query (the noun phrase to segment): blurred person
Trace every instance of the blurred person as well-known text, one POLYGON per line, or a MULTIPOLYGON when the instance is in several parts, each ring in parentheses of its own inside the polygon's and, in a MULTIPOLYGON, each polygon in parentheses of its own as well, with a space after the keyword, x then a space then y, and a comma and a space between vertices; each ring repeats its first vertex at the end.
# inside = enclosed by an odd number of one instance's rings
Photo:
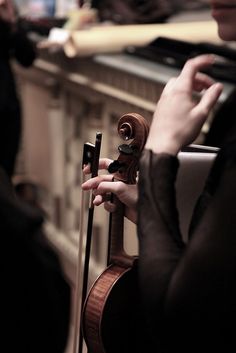
POLYGON ((19 352, 26 353, 64 353, 67 344, 70 315, 70 288, 64 276, 59 259, 54 250, 49 247, 43 228, 44 214, 31 197, 30 201, 18 196, 6 171, 0 165, 0 231, 2 241, 1 262, 2 275, 1 290, 1 316, 2 338, 1 342, 6 352, 11 353, 19 352))
POLYGON ((35 52, 34 45, 30 42, 18 23, 13 3, 9 0, 0 0, 0 42, 1 46, 0 55, 0 231, 2 243, 1 249, 1 272, 2 276, 1 289, 1 317, 2 337, 1 341, 2 349, 8 353, 20 352, 25 353, 64 353, 67 341, 70 315, 70 288, 64 276, 58 256, 47 242, 43 227, 44 223, 44 214, 38 203, 35 186, 28 183, 18 184, 15 188, 12 183, 12 179, 21 136, 21 109, 10 61, 13 57, 21 64, 26 67, 30 66, 35 58, 35 52), (26 187, 30 194, 23 191, 26 187))
POLYGON ((22 126, 20 99, 17 92, 14 75, 11 66, 11 59, 16 59, 19 64, 28 67, 32 64, 36 56, 35 48, 32 42, 28 39, 26 34, 20 25, 20 21, 18 21, 16 11, 13 3, 9 0, 0 0, 0 76, 0 163, 5 169, 9 176, 12 176, 14 171, 15 161, 20 143, 22 126))

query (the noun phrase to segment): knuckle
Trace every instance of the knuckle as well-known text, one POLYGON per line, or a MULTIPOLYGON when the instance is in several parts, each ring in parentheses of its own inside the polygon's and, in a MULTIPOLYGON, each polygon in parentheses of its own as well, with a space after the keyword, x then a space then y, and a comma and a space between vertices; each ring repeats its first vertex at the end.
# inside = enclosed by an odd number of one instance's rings
POLYGON ((203 107, 201 110, 201 113, 202 117, 207 117, 209 113, 209 111, 207 107, 203 107))

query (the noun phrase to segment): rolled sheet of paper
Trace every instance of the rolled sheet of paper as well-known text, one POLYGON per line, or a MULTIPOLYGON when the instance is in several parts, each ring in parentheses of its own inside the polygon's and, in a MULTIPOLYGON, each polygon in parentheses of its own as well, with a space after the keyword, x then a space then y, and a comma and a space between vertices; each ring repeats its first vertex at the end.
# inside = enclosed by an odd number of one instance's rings
POLYGON ((217 32, 217 24, 212 20, 208 21, 190 22, 157 24, 131 25, 102 25, 96 26, 86 29, 70 32, 67 40, 64 44, 64 52, 69 57, 82 56, 86 56, 101 53, 117 53, 122 51, 129 46, 144 46, 146 45, 159 36, 167 37, 175 39, 197 42, 205 41, 219 44, 224 42, 219 38, 217 32))

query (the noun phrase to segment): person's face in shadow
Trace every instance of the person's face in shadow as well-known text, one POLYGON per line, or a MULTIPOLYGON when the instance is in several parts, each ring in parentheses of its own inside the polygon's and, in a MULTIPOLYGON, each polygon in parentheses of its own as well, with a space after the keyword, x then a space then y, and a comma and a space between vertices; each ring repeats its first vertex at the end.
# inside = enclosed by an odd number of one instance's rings
POLYGON ((220 38, 227 41, 232 41, 236 40, 236 0, 209 0, 211 11, 212 16, 215 20, 217 22, 218 28, 218 33, 220 38))

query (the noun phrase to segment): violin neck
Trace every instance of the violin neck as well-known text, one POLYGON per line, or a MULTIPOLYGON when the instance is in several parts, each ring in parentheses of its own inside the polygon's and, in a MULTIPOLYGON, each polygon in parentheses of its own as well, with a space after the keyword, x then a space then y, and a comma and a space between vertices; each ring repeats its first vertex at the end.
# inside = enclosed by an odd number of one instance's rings
POLYGON ((116 206, 116 211, 110 214, 109 234, 108 251, 108 265, 112 264, 116 264, 123 267, 131 267, 135 259, 131 256, 127 255, 124 249, 124 221, 125 207, 117 197, 113 194, 113 202, 116 206))

